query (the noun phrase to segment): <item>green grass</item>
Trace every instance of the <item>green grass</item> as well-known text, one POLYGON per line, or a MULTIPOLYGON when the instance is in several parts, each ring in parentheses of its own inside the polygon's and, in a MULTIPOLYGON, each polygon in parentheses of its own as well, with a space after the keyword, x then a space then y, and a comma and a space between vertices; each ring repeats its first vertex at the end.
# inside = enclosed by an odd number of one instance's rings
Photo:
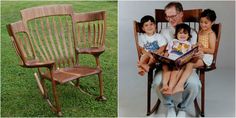
MULTIPOLYGON (((103 71, 104 89, 104 93, 108 100, 104 102, 99 102, 94 100, 94 97, 87 96, 69 84, 61 85, 57 86, 57 90, 59 91, 59 97, 60 103, 62 108, 63 116, 68 117, 117 117, 117 2, 106 1, 100 2, 101 1, 91 2, 78 2, 72 1, 64 2, 60 1, 48 2, 38 2, 27 1, 23 2, 1 2, 1 117, 26 117, 47 116, 51 117, 55 115, 50 109, 45 100, 43 100, 38 88, 35 80, 33 74, 37 69, 29 69, 23 68, 18 65, 18 58, 15 53, 15 51, 11 44, 9 36, 6 29, 6 24, 12 23, 17 21, 21 19, 20 14, 20 10, 31 7, 44 5, 55 4, 72 4, 75 12, 83 12, 99 10, 107 10, 107 28, 106 43, 107 47, 105 52, 100 57, 100 59, 103 71)), ((90 76, 92 77, 81 78, 81 86, 86 90, 96 95, 99 95, 98 79, 97 76, 90 76)), ((95 59, 91 56, 82 56, 80 61, 88 64, 92 63, 95 64, 95 59), (87 60, 91 60, 89 63, 87 60)), ((49 90, 51 90, 51 86, 50 82, 46 82, 47 86, 49 90)))

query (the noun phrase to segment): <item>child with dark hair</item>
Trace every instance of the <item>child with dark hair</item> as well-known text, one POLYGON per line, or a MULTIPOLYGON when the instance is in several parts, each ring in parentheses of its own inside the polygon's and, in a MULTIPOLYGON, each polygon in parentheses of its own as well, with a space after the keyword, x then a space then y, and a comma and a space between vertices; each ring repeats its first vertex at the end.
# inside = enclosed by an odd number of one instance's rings
MULTIPOLYGON (((177 80, 179 78, 179 80, 177 84, 175 82, 175 88, 172 93, 181 92, 184 90, 184 84, 189 76, 192 74, 193 68, 202 67, 206 65, 206 66, 210 66, 212 64, 213 56, 215 49, 216 35, 211 28, 214 23, 214 22, 216 19, 216 15, 214 11, 209 9, 205 9, 201 14, 200 19, 200 30, 198 34, 198 49, 204 53, 203 58, 196 58, 191 61, 192 62, 187 63, 185 67, 184 66, 184 71, 181 73, 180 78, 176 76, 177 80)), ((175 79, 172 80, 170 81, 169 85, 169 89, 168 87, 164 87, 163 85, 163 91, 167 88, 168 88, 167 92, 165 93, 170 94, 172 89, 170 88, 174 85, 171 84, 171 81, 174 81, 175 79)), ((164 74, 163 75, 164 77, 164 74)), ((163 83, 164 85, 164 82, 163 83)))
POLYGON ((155 59, 154 58, 151 54, 150 52, 158 53, 160 54, 164 51, 166 43, 166 41, 163 36, 157 33, 156 32, 156 26, 154 18, 151 16, 147 15, 143 17, 142 18, 140 24, 141 30, 142 28, 143 33, 140 33, 138 38, 139 40, 139 45, 141 48, 141 52, 142 54, 140 60, 139 60, 137 65, 138 67, 138 73, 142 76, 147 72, 149 71, 149 68, 151 64, 155 63, 155 59))
POLYGON ((216 19, 216 15, 214 11, 209 9, 205 9, 201 14, 200 19, 200 30, 198 34, 198 42, 199 48, 204 54, 203 59, 200 59, 196 62, 197 66, 204 66, 204 64, 208 66, 210 66, 212 63, 213 58, 213 54, 215 50, 216 35, 212 29, 213 28, 211 28, 214 23, 214 22, 216 19))
MULTIPOLYGON (((189 41, 189 40, 191 37, 191 28, 186 24, 182 23, 177 25, 176 24, 175 38, 177 39, 174 39, 170 42, 168 44, 166 48, 166 52, 167 51, 164 55, 173 60, 174 60, 181 56, 190 50, 191 50, 192 46, 192 45, 189 41)), ((164 64, 162 70, 163 68, 163 75, 162 79, 163 85, 161 89, 161 92, 162 90, 163 94, 170 95, 184 90, 183 85, 186 80, 179 80, 180 77, 182 73, 183 72, 185 71, 185 67, 178 69, 174 67, 171 68, 164 64), (178 86, 179 82, 177 81, 185 81, 179 85, 178 86)))

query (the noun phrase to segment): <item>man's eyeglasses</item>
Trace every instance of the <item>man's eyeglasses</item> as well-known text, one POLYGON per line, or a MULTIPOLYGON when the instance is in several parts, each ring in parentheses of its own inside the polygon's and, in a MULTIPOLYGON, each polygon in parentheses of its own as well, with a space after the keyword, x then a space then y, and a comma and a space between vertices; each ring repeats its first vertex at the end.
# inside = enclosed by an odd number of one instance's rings
POLYGON ((174 19, 178 16, 179 13, 175 14, 177 15, 167 16, 165 17, 167 20, 174 19))

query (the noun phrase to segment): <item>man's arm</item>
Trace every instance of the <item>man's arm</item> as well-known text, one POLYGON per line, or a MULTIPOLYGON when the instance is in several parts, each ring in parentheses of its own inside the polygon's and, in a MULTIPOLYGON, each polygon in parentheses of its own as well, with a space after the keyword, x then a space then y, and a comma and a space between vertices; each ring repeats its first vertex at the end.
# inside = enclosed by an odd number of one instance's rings
POLYGON ((191 29, 191 34, 192 36, 190 40, 191 44, 197 44, 197 34, 195 30, 193 29, 191 29))

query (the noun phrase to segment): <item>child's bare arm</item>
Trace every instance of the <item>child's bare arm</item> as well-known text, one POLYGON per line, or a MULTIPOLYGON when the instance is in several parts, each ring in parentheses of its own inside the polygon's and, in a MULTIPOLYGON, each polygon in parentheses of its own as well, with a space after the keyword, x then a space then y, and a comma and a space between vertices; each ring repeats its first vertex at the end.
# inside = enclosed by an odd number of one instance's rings
POLYGON ((141 46, 141 52, 142 54, 146 54, 148 52, 143 48, 141 46))
POLYGON ((166 45, 162 46, 159 48, 159 49, 155 51, 155 53, 160 55, 165 51, 166 47, 166 45))

